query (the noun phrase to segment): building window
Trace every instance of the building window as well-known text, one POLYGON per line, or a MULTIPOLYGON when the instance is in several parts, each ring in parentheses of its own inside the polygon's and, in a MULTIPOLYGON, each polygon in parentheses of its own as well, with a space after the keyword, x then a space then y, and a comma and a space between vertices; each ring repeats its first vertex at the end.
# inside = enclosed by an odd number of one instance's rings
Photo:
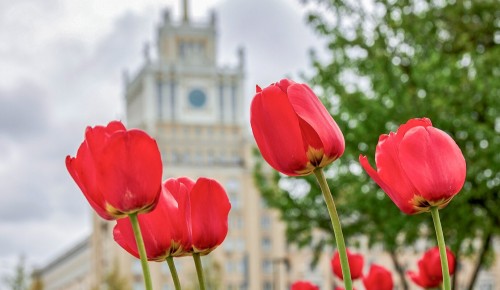
POLYGON ((178 49, 178 53, 180 57, 186 60, 191 61, 194 59, 199 60, 203 58, 205 53, 205 47, 203 42, 201 41, 186 40, 179 42, 178 49))
POLYGON ((270 239, 271 238, 265 237, 263 237, 261 242, 262 246, 262 250, 265 251, 270 251, 272 248, 272 243, 270 239))
POLYGON ((144 286, 142 282, 134 282, 133 286, 133 290, 143 290, 144 288, 144 286))
POLYGON ((272 283, 268 281, 265 281, 263 285, 263 290, 272 290, 272 283))
POLYGON ((233 122, 236 122, 237 114, 237 88, 235 84, 234 83, 231 87, 231 100, 232 118, 233 122))
POLYGON ((236 229, 241 230, 244 228, 244 222, 243 218, 238 216, 237 218, 236 216, 235 223, 236 224, 235 227, 236 229))
POLYGON ((264 230, 269 230, 271 227, 271 218, 267 215, 265 215, 261 217, 261 228, 264 230))
POLYGON ((228 195, 230 202, 233 209, 240 209, 240 200, 238 194, 238 193, 230 191, 228 195))
POLYGON ((157 110, 158 119, 160 119, 160 121, 163 117, 162 115, 163 105, 163 91, 162 93, 163 87, 163 82, 162 84, 161 80, 157 80, 156 86, 157 92, 157 110))
POLYGON ((243 274, 247 272, 246 264, 246 260, 245 259, 241 259, 238 264, 238 269, 237 269, 240 274, 243 274))
POLYGON ((245 240, 242 238, 240 237, 236 239, 236 249, 238 252, 242 252, 245 248, 245 240))
POLYGON ((265 259, 262 263, 262 269, 265 274, 271 274, 272 272, 272 264, 271 260, 265 259))
POLYGON ((233 238, 229 237, 227 237, 222 245, 225 250, 229 252, 231 252, 235 249, 234 248, 233 238))
POLYGON ((225 265, 226 271, 226 273, 232 273, 234 271, 235 267, 234 262, 232 261, 226 261, 225 265))
POLYGON ((231 204, 233 209, 239 209, 241 206, 239 195, 240 187, 239 181, 235 179, 230 179, 226 184, 226 189, 228 193, 231 204))
POLYGON ((241 216, 234 214, 230 214, 229 217, 229 229, 232 231, 243 230, 245 225, 245 222, 241 216))

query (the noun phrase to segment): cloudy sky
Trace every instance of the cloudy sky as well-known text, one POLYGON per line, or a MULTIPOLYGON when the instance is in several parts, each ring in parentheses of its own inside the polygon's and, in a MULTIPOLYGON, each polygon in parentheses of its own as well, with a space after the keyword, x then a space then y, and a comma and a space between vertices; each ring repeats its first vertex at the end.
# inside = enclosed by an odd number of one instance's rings
MULTIPOLYGON (((84 129, 88 125, 104 124, 113 119, 124 119, 122 73, 125 68, 133 74, 142 64, 142 49, 145 42, 155 43, 156 28, 160 21, 163 8, 170 8, 174 20, 179 18, 179 0, 105 0, 70 1, 54 0, 0 0, 0 275, 5 275, 13 268, 20 254, 26 255, 29 266, 42 266, 86 236, 90 230, 90 208, 65 169, 64 159, 67 154, 74 155, 83 138, 84 129)), ((265 86, 285 76, 297 78, 300 71, 307 71, 309 65, 308 48, 320 46, 318 39, 304 23, 306 9, 296 0, 190 0, 190 12, 192 19, 203 21, 208 19, 210 9, 218 12, 218 45, 219 65, 236 63, 236 51, 239 46, 245 47, 247 59, 247 96, 251 98, 255 84, 265 86)))

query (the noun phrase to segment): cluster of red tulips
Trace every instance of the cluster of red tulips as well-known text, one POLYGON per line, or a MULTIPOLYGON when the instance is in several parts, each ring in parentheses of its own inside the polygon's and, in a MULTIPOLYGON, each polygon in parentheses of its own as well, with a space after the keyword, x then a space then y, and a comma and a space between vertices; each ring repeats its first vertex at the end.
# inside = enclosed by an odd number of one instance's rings
MULTIPOLYGON (((343 155, 345 144, 342 132, 320 100, 306 84, 300 84, 284 79, 262 90, 259 86, 251 105, 251 122, 253 134, 264 159, 276 170, 286 175, 295 176, 314 174, 321 188, 330 216, 338 250, 338 263, 341 267, 336 267, 335 273, 344 280, 345 289, 352 290, 352 279, 360 277, 359 268, 349 267, 349 259, 334 201, 324 175, 323 168, 343 155)), ((450 270, 438 209, 443 209, 462 188, 466 178, 466 165, 464 157, 459 147, 447 133, 434 127, 428 118, 411 119, 395 132, 381 135, 376 148, 375 161, 377 170, 370 165, 366 156, 359 155, 359 162, 368 175, 382 188, 401 211, 409 215, 426 212, 431 212, 436 231, 442 275, 440 280, 426 274, 429 269, 420 266, 423 262, 419 263, 420 273, 411 275, 413 281, 426 288, 437 280, 442 283, 444 289, 450 290, 450 270)), ((368 290, 372 276, 388 276, 380 267, 372 267, 369 273, 363 281, 368 290)), ((297 289, 315 289, 314 286, 307 288, 308 282, 301 281, 297 289)), ((387 283, 387 288, 376 289, 392 289, 392 283, 387 283)))
MULTIPOLYGON (((351 280, 361 279, 363 285, 366 290, 392 290, 394 286, 392 275, 390 271, 381 265, 375 264, 371 264, 367 274, 363 275, 364 265, 364 257, 360 254, 352 253, 347 249, 348 262, 351 272, 351 280)), ((443 277, 441 267, 440 256, 438 247, 433 247, 424 253, 422 257, 418 262, 418 271, 408 271, 407 274, 414 283, 423 288, 427 289, 439 287, 443 281, 443 277)), ((343 276, 340 262, 339 253, 335 252, 331 261, 332 272, 338 279, 343 280, 343 276)), ((297 281, 292 284, 291 290, 319 290, 318 286, 309 281, 297 281)), ((449 266, 449 274, 453 276, 455 269, 455 257, 451 251, 447 249, 448 262, 449 266)), ((337 286, 334 290, 343 290, 343 287, 337 286)))
MULTIPOLYGON (((146 289, 152 289, 149 271, 146 260, 162 262, 167 261, 172 273, 176 273, 172 257, 190 256, 194 257, 201 285, 204 283, 199 255, 207 255, 224 241, 228 230, 228 216, 231 206, 225 190, 215 179, 199 178, 196 182, 186 177, 168 179, 162 183, 163 167, 161 157, 156 141, 142 131, 137 129, 127 130, 121 122, 114 121, 105 126, 88 127, 85 133, 85 139, 79 148, 76 157, 67 156, 66 165, 69 172, 97 214, 107 220, 117 220, 113 232, 115 241, 124 249, 136 257, 141 259, 145 277, 146 289)), ((173 277, 176 288, 180 290, 180 283, 176 274, 173 277)))
MULTIPOLYGON (((213 179, 199 178, 196 182, 188 178, 169 179, 162 183, 162 160, 156 142, 143 131, 135 129, 127 130, 121 122, 114 121, 105 126, 89 127, 75 157, 66 157, 67 169, 95 211, 105 220, 117 220, 113 233, 117 243, 128 252, 141 259, 147 290, 152 289, 147 261, 168 261, 176 289, 180 288, 172 257, 194 256, 201 289, 205 289, 199 255, 206 255, 222 243, 227 233, 227 217, 231 206, 223 187, 213 179)), ((334 273, 344 280, 345 289, 352 290, 352 280, 361 277, 362 262, 351 262, 344 240, 334 201, 322 169, 343 155, 345 147, 344 137, 339 127, 318 98, 308 86, 284 79, 263 89, 257 87, 257 92, 251 104, 251 126, 257 144, 264 159, 277 171, 290 176, 315 175, 321 188, 332 221, 338 252, 334 258, 334 273)), ((377 169, 372 168, 366 156, 360 156, 359 161, 367 173, 388 195, 395 204, 406 214, 431 212, 435 225, 440 256, 433 255, 432 267, 428 266, 426 255, 419 264, 419 272, 409 274, 413 281, 423 287, 442 281, 444 289, 450 289, 449 275, 454 266, 446 252, 438 210, 446 206, 462 187, 465 180, 465 160, 458 146, 448 134, 434 127, 429 119, 410 119, 394 133, 381 135, 376 150, 375 161, 377 169), (441 277, 434 272, 436 260, 441 264, 441 277)), ((392 289, 392 279, 388 271, 377 265, 372 265, 368 274, 362 278, 367 290, 379 279, 384 279, 386 288, 376 289, 392 289)), ((301 281, 293 285, 292 289, 318 289, 313 286, 307 288, 308 282, 301 281)))

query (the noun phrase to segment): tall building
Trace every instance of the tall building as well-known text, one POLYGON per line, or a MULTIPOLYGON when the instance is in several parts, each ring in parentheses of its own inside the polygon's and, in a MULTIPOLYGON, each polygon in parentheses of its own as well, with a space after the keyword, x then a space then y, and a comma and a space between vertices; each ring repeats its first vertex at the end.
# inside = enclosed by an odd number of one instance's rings
MULTIPOLYGON (((218 67, 216 51, 216 16, 213 12, 208 23, 199 23, 190 19, 185 7, 182 20, 175 23, 168 11, 163 14, 163 21, 159 28, 156 50, 157 60, 151 60, 146 50, 145 63, 135 78, 126 82, 126 105, 128 126, 144 129, 156 139, 163 157, 165 178, 187 176, 194 179, 202 175, 217 179, 226 189, 232 205, 229 220, 229 233, 222 247, 212 254, 212 263, 221 267, 220 278, 225 289, 272 289, 272 258, 284 254, 285 245, 282 226, 277 223, 271 212, 264 207, 252 179, 251 149, 245 120, 244 63, 244 49, 238 49, 238 64, 233 67, 218 67)), ((188 264, 192 264, 191 259, 179 259, 179 265, 188 273, 188 264)))

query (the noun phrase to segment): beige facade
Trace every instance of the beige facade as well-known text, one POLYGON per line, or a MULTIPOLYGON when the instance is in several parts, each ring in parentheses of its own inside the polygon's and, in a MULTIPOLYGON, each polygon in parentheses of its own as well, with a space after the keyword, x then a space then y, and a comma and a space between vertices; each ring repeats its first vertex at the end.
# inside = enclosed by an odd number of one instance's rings
POLYGON ((35 273, 37 279, 41 279, 43 285, 43 289, 53 289, 76 290, 91 289, 93 282, 91 275, 92 271, 92 266, 91 259, 92 249, 90 245, 91 242, 89 238, 86 238, 71 249, 35 273))

